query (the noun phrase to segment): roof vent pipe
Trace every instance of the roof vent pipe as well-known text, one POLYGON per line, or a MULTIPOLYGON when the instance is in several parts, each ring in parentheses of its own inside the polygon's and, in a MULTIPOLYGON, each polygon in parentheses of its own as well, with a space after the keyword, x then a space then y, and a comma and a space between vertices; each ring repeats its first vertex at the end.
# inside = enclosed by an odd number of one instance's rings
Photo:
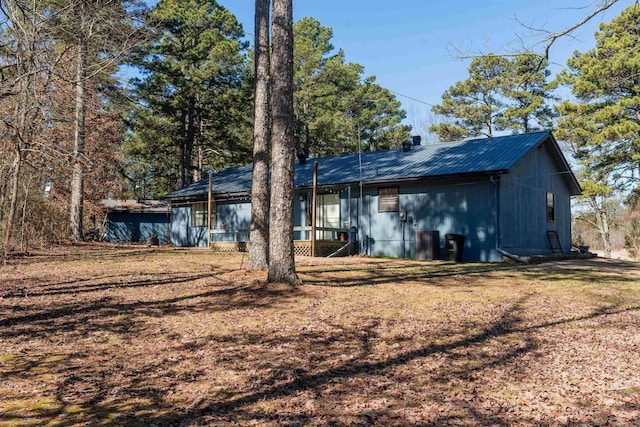
POLYGON ((421 144, 421 136, 417 135, 413 136, 412 137, 412 142, 414 146, 420 146, 421 144))
POLYGON ((402 145, 403 149, 404 152, 408 152, 411 151, 412 142, 410 141, 404 141, 402 145))

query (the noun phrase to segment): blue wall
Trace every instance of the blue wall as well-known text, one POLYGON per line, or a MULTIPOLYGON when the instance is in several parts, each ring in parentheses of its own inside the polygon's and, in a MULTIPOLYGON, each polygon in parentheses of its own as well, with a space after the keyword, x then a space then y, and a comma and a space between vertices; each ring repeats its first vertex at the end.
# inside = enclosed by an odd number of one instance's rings
POLYGON ((547 230, 552 230, 557 232, 562 246, 566 254, 571 248, 571 217, 570 194, 566 181, 565 174, 558 173, 558 167, 548 152, 549 148, 546 144, 530 151, 511 169, 509 174, 503 175, 500 182, 501 206, 500 212, 501 226, 501 247, 510 252, 520 255, 549 254, 551 250, 547 236, 547 230), (554 192, 555 204, 555 222, 547 222, 546 211, 546 192, 554 192))
POLYGON ((171 211, 171 244, 175 246, 184 247, 207 247, 207 232, 206 227, 191 227, 191 205, 181 205, 179 206, 172 206, 171 211))
MULTIPOLYGON (((172 206, 171 213, 172 218, 171 223, 171 242, 174 246, 185 247, 207 247, 207 227, 191 227, 191 205, 179 205, 177 206, 172 206)), ((215 229, 220 229, 224 227, 227 230, 249 229, 250 225, 251 211, 251 206, 249 201, 239 201, 235 202, 216 202, 216 223, 211 225, 215 229)), ((229 241, 233 240, 231 235, 218 235, 218 241, 229 241)))
POLYGON ((162 244, 168 243, 168 217, 166 213, 134 213, 110 212, 107 216, 107 231, 106 240, 110 242, 145 242, 151 235, 156 234, 162 244))
POLYGON ((438 230, 440 234, 441 255, 444 255, 445 243, 445 234, 452 233, 465 235, 465 243, 462 259, 478 261, 497 261, 502 258, 496 251, 496 205, 495 186, 487 179, 483 181, 452 180, 399 185, 399 212, 378 212, 378 188, 366 188, 363 202, 364 212, 360 229, 361 253, 377 256, 389 256, 411 258, 415 258, 415 231, 438 230), (408 221, 401 221, 400 212, 404 212, 408 221))

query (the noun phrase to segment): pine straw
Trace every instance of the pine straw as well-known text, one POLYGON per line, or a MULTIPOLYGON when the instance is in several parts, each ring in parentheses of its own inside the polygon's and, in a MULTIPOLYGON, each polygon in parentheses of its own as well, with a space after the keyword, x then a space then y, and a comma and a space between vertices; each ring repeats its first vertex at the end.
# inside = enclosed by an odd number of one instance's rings
POLYGON ((304 285, 296 289, 264 286, 265 273, 245 271, 246 257, 241 254, 215 254, 207 251, 96 244, 64 247, 11 260, 11 266, 0 271, 0 425, 307 425, 311 426, 388 425, 640 425, 640 265, 599 259, 565 261, 532 266, 427 262, 364 258, 321 259, 299 258, 297 268, 304 285))

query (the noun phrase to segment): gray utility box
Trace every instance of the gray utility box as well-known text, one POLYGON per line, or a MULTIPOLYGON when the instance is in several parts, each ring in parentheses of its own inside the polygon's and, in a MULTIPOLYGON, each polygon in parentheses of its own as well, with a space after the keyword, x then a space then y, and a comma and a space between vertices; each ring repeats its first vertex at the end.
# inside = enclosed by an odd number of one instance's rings
POLYGON ((421 260, 433 260, 440 259, 440 242, 439 231, 435 230, 417 230, 415 239, 416 245, 416 259, 421 260))

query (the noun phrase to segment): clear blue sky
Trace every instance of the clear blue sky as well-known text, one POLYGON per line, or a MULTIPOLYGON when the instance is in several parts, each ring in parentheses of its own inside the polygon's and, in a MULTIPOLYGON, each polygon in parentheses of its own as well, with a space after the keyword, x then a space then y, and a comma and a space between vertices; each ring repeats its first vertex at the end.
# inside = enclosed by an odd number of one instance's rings
MULTIPOLYGON (((429 104, 439 104, 441 94, 455 82, 466 78, 470 60, 459 59, 456 49, 465 54, 512 51, 519 47, 518 34, 528 46, 540 40, 543 36, 531 37, 531 32, 519 24, 515 18, 530 26, 556 32, 581 20, 594 6, 591 0, 487 0, 483 1, 407 0, 386 1, 378 0, 293 0, 295 21, 307 16, 312 16, 334 31, 333 45, 344 50, 348 61, 364 65, 366 75, 375 75, 379 84, 388 89, 429 104)), ((564 64, 574 50, 585 51, 594 46, 594 34, 600 22, 608 22, 635 0, 621 0, 612 7, 575 33, 573 38, 565 38, 557 43, 551 51, 551 61, 556 63, 554 71, 564 64)), ((248 33, 253 33, 254 0, 218 0, 221 4, 234 13, 248 33)), ((429 106, 402 96, 398 96, 408 114, 407 121, 418 131, 425 126, 430 110, 429 106)))

